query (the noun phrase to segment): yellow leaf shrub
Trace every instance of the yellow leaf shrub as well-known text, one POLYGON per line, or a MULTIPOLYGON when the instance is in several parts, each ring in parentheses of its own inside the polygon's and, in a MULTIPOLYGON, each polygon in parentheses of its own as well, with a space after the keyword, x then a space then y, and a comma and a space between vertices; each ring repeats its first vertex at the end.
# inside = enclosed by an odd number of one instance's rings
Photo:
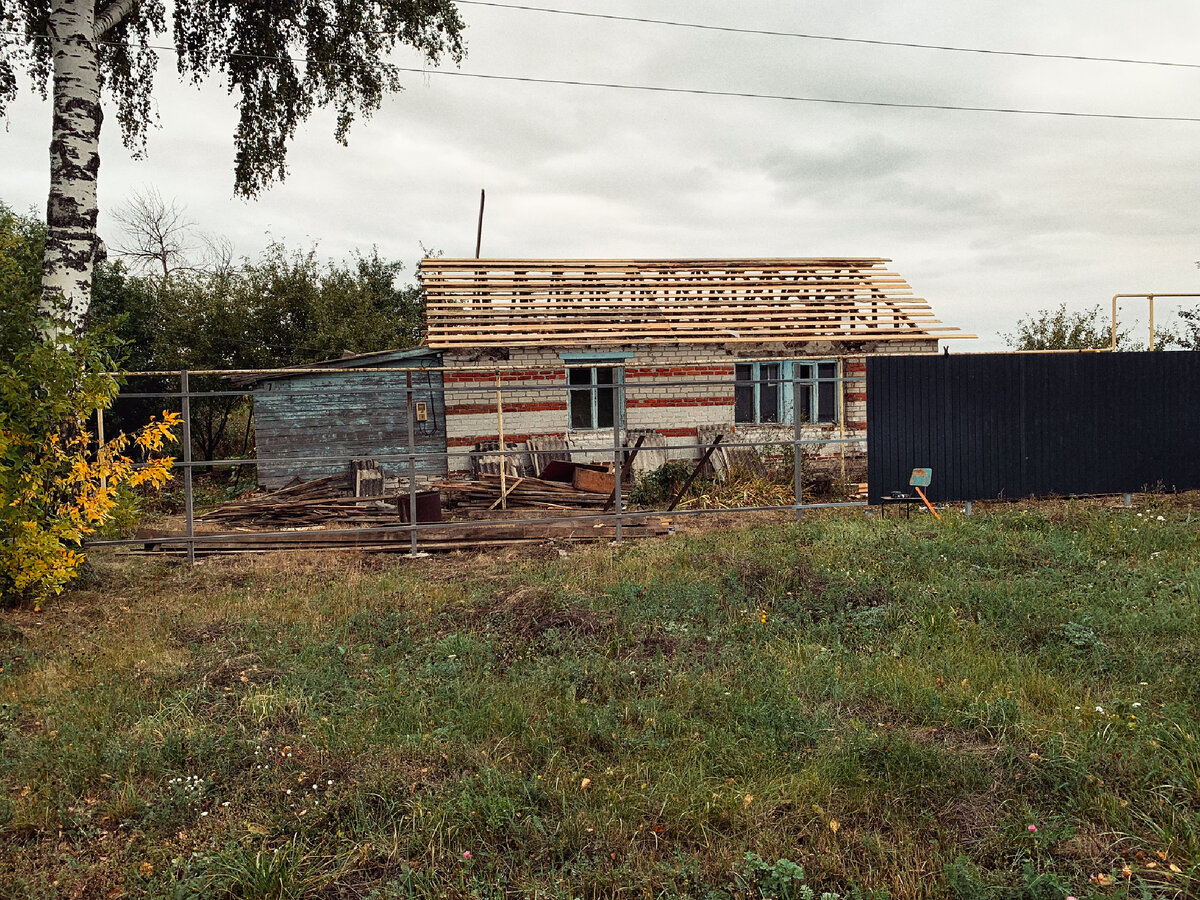
POLYGON ((0 365, 0 600, 4 605, 39 604, 60 592, 76 576, 84 560, 82 541, 111 518, 118 505, 118 491, 124 487, 161 486, 169 479, 173 459, 162 455, 182 417, 167 411, 131 435, 121 435, 98 446, 87 426, 97 410, 109 407, 117 389, 117 380, 109 373, 112 358, 85 337, 52 343, 31 340, 10 363, 0 365))

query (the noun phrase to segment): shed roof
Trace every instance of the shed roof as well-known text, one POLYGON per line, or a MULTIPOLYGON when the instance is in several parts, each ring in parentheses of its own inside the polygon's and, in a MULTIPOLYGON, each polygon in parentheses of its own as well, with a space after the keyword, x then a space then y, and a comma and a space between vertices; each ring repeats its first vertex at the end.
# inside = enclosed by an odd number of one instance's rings
POLYGON ((493 346, 590 346, 641 343, 752 343, 827 340, 881 341, 965 337, 957 328, 942 325, 924 299, 915 296, 904 279, 887 268, 888 258, 579 260, 425 258, 418 269, 426 297, 427 344, 435 349, 493 346))
POLYGON ((427 347, 410 348, 375 351, 355 354, 347 353, 339 357, 246 375, 231 377, 234 384, 248 385, 285 379, 311 377, 316 369, 338 369, 383 368, 406 363, 417 365, 419 360, 427 358, 440 363, 439 352, 427 347))

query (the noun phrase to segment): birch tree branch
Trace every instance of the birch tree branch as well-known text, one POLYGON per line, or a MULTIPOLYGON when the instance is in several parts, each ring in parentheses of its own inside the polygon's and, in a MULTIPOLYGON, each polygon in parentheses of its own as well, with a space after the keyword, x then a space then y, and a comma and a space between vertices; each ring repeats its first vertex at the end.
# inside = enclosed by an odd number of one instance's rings
POLYGON ((94 33, 95 40, 101 40, 114 28, 121 23, 137 4, 137 0, 112 0, 103 10, 96 15, 94 33))

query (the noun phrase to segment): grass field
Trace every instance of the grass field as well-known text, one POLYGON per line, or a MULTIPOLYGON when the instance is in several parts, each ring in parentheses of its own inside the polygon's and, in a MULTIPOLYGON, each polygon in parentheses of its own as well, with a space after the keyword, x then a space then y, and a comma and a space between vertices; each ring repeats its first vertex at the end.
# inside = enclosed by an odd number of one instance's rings
POLYGON ((39 612, 5 613, 0 632, 0 895, 7 897, 746 898, 818 895, 987 898, 1181 897, 1200 894, 1200 666, 1200 496, 1142 496, 1133 510, 1098 501, 993 507, 976 516, 881 521, 858 512, 815 515, 802 524, 727 525, 626 546, 418 559, 321 555, 209 561, 195 567, 98 555, 90 581, 39 612))

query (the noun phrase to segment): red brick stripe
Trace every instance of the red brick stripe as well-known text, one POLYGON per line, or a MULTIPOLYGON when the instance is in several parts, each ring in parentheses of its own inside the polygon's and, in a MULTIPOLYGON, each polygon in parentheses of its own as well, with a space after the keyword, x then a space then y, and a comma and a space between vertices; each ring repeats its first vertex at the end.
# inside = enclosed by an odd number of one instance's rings
MULTIPOLYGON (((498 436, 494 433, 489 435, 480 435, 465 437, 447 437, 447 447, 470 447, 478 443, 497 440, 498 436)), ((513 449, 512 445, 527 441, 530 437, 549 438, 565 438, 565 432, 555 433, 523 434, 505 434, 506 445, 510 445, 508 449, 513 449)))
MULTIPOLYGON (((515 382, 534 381, 565 381, 566 376, 565 369, 541 369, 500 371, 500 384, 515 382)), ((460 372, 456 373, 446 372, 444 376, 445 383, 464 383, 495 386, 496 374, 483 372, 460 372)))
POLYGON ((679 397, 657 398, 629 398, 626 404, 627 408, 658 408, 663 407, 678 408, 714 406, 732 406, 735 400, 731 395, 722 397, 679 397))
MULTIPOLYGON (((504 413, 555 411, 565 412, 567 408, 566 402, 519 402, 511 403, 506 401, 502 404, 504 413)), ((447 404, 446 411, 446 416, 474 414, 494 414, 497 410, 495 403, 483 403, 479 404, 447 404)))

